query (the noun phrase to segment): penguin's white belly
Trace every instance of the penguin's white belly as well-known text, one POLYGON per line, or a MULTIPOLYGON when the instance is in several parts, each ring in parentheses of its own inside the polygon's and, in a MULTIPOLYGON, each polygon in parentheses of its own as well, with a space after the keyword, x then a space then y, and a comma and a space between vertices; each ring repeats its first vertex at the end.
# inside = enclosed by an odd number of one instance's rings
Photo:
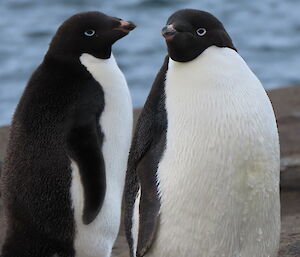
POLYGON ((190 63, 177 63, 170 60, 166 81, 166 109, 168 117, 168 125, 166 149, 158 168, 158 180, 161 197, 161 218, 157 237, 152 248, 147 256, 164 257, 172 256, 207 257, 276 257, 278 248, 280 229, 279 176, 279 146, 277 128, 272 107, 261 84, 236 52, 227 48, 210 47, 201 55, 190 63))
POLYGON ((76 228, 74 247, 75 247, 76 257, 106 257, 110 256, 112 247, 116 239, 119 230, 122 198, 127 161, 131 139, 133 117, 132 116, 132 104, 130 95, 125 78, 117 65, 113 56, 109 59, 105 60, 98 59, 88 54, 83 54, 80 59, 82 63, 93 76, 101 85, 104 92, 105 106, 100 118, 100 125, 104 135, 104 140, 102 148, 106 171, 106 192, 104 201, 101 210, 96 218, 91 224, 87 225, 83 224, 82 219, 84 200, 83 189, 78 168, 73 160, 72 165, 73 175, 71 193, 73 203, 76 228))

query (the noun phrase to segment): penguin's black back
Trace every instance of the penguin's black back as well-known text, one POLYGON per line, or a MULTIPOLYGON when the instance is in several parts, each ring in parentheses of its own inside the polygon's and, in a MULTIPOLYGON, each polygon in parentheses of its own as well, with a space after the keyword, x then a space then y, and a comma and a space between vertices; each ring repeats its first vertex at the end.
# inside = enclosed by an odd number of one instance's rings
MULTIPOLYGON (((8 224, 7 238, 16 237, 16 234, 21 233, 26 237, 35 240, 31 237, 39 238, 43 237, 45 242, 69 245, 72 250, 74 234, 74 220, 70 192, 72 177, 70 165, 70 157, 76 159, 77 149, 74 141, 78 139, 75 130, 90 124, 95 124, 98 134, 99 142, 102 142, 103 136, 98 124, 99 118, 104 106, 104 98, 102 88, 85 69, 80 63, 64 62, 49 58, 45 58, 44 62, 39 66, 32 76, 17 107, 10 130, 8 149, 1 180, 2 185, 1 189, 5 207, 8 224)), ((26 241, 20 243, 26 248, 26 241)), ((58 247, 50 246, 54 249, 58 247)))

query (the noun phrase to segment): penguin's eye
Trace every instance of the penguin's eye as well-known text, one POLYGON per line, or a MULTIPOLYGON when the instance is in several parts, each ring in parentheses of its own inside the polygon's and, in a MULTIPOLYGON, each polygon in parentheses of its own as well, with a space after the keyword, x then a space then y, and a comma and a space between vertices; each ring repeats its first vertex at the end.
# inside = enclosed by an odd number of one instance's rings
POLYGON ((90 37, 94 35, 95 35, 95 30, 90 30, 92 29, 85 31, 84 33, 85 35, 90 37))
POLYGON ((204 36, 206 33, 206 29, 204 28, 201 28, 197 29, 196 33, 200 36, 204 36))

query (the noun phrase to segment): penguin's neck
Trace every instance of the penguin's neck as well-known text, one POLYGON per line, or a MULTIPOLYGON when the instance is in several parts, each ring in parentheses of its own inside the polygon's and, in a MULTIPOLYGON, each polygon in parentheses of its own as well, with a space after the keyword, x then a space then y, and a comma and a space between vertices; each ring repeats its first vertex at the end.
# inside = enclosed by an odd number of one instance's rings
MULTIPOLYGON (((208 48, 201 54, 193 60, 188 62, 179 62, 169 59, 169 70, 172 74, 174 72, 185 73, 184 80, 195 80, 199 81, 199 76, 201 76, 201 81, 203 78, 204 73, 208 79, 212 76, 218 77, 218 79, 222 76, 231 77, 235 75, 234 73, 236 69, 240 72, 241 70, 246 73, 249 72, 248 66, 237 52, 230 48, 212 46, 208 48)), ((199 85, 200 87, 203 86, 207 87, 209 85, 199 85)))
MULTIPOLYGON (((222 92, 228 92, 228 90, 232 90, 234 95, 247 91, 252 91, 257 89, 257 85, 261 85, 259 81, 239 54, 233 50, 234 49, 211 46, 204 51, 203 53, 193 60, 189 62, 177 62, 169 58, 169 66, 167 74, 167 82, 171 81, 166 85, 166 93, 178 92, 178 96, 188 95, 190 91, 192 97, 201 94, 209 93, 211 97, 214 98, 222 92), (247 83, 244 81, 252 81, 251 83, 247 83)), ((211 99, 213 103, 217 99, 211 99)))

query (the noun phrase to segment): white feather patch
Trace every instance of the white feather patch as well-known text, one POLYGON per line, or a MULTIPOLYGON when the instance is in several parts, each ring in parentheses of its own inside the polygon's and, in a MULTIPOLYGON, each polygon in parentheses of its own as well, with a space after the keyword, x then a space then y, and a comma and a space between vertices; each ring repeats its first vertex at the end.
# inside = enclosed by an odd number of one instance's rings
POLYGON ((132 116, 132 104, 129 90, 124 75, 120 70, 113 56, 109 59, 104 60, 96 58, 88 54, 82 54, 80 61, 100 84, 104 92, 105 106, 100 118, 100 125, 104 135, 104 140, 102 148, 106 171, 106 194, 101 211, 93 222, 88 225, 82 224, 83 198, 83 190, 80 179, 78 167, 73 160, 72 163, 73 176, 71 193, 73 202, 76 227, 75 245, 76 256, 81 257, 109 257, 118 233, 120 222, 122 196, 124 184, 127 161, 131 139, 133 117, 132 116))

